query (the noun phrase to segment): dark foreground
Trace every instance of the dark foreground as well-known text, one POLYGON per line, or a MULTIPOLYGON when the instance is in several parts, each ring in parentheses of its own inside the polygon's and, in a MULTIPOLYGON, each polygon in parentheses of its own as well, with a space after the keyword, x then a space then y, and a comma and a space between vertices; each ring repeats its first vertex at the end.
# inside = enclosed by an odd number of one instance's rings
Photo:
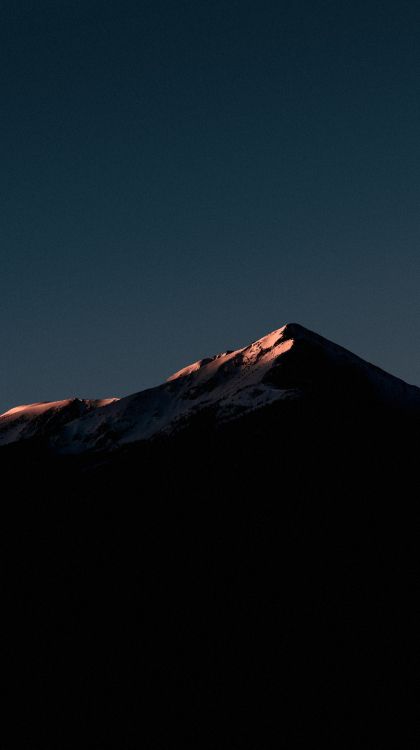
POLYGON ((7 747, 231 748, 304 747, 320 746, 378 748, 387 740, 393 747, 415 747, 409 687, 414 668, 415 536, 417 425, 409 420, 352 406, 340 414, 302 404, 244 420, 222 429, 204 420, 176 439, 140 445, 106 459, 61 459, 45 456, 42 446, 15 446, 0 453, 4 488, 2 508, 6 555, 5 668, 8 697, 20 708, 7 747))

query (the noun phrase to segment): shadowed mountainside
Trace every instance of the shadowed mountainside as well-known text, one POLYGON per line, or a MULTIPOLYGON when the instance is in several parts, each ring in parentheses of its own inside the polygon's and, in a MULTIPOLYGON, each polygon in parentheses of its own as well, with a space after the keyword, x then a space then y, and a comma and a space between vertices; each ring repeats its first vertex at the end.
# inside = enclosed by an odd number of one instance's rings
POLYGON ((161 385, 123 398, 91 401, 77 399, 18 407, 0 416, 0 445, 36 437, 49 439, 51 449, 62 453, 105 452, 114 451, 125 445, 186 429, 205 413, 220 425, 253 412, 264 410, 281 402, 287 407, 289 401, 316 402, 326 410, 340 411, 351 402, 356 410, 376 408, 412 416, 420 414, 420 389, 409 385, 361 359, 352 353, 297 324, 288 324, 241 349, 228 351, 194 363, 177 372, 161 385))
MULTIPOLYGON (((5 643, 17 642, 17 648, 6 650, 10 696, 19 698, 23 718, 16 732, 21 742, 72 748, 81 736, 89 746, 243 748, 311 745, 315 738, 328 746, 376 748, 385 736, 391 744, 414 746, 409 697, 415 647, 414 603, 417 540, 415 533, 418 415, 414 404, 416 390, 317 337, 300 339, 294 329, 293 344, 268 361, 274 347, 284 347, 284 334, 273 337, 272 347, 244 348, 208 378, 197 380, 214 359, 200 364, 168 381, 182 403, 189 389, 208 384, 202 393, 225 394, 232 360, 238 368, 251 359, 244 378, 255 378, 252 387, 267 388, 267 398, 253 410, 236 382, 233 394, 243 409, 226 419, 220 398, 188 413, 175 429, 159 431, 152 439, 122 443, 109 451, 109 434, 102 450, 79 451, 71 455, 51 452, 51 442, 27 439, 1 448, 2 475, 13 493, 3 505, 10 631, 5 643), (257 361, 266 362, 255 387, 257 361)), ((95 412, 76 421, 80 425, 93 419, 95 412)), ((108 415, 122 402, 103 408, 108 415)), ((202 404, 202 394, 194 394, 195 405, 202 404)), ((116 438, 126 433, 117 422, 116 438)), ((166 385, 151 390, 166 394, 166 385)))

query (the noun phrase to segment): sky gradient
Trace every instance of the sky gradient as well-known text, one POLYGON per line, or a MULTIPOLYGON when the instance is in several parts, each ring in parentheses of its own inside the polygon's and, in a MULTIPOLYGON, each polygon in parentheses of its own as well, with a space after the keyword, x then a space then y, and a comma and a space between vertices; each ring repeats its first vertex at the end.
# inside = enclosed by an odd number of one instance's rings
POLYGON ((122 396, 156 384, 190 361, 244 345, 287 322, 299 322, 412 383, 420 384, 419 240, 420 236, 420 5, 414 2, 326 2, 168 1, 8 0, 0 3, 1 168, 0 259, 0 412, 20 403, 72 397, 96 398, 122 396))

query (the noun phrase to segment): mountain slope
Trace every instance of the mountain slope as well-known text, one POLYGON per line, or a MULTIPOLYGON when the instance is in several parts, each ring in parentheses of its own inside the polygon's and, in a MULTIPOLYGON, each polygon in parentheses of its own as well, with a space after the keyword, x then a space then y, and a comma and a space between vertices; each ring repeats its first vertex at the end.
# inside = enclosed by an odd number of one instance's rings
POLYGON ((55 433, 65 424, 95 409, 102 408, 112 403, 117 399, 106 399, 90 400, 75 398, 50 402, 40 402, 32 404, 17 406, 0 415, 0 446, 32 438, 47 438, 55 433))
POLYGON ((65 454, 46 450, 45 440, 20 440, 0 450, 3 486, 2 521, 8 590, 2 599, 5 622, 3 670, 14 707, 20 705, 19 745, 73 749, 83 736, 91 747, 145 747, 158 750, 178 744, 191 748, 310 747, 315 737, 328 747, 375 748, 381 745, 416 747, 410 705, 418 630, 415 623, 418 545, 418 439, 419 391, 300 326, 288 325, 242 349, 191 364, 157 387, 93 410, 68 422, 71 404, 27 407, 13 414, 29 425, 31 412, 51 418, 31 434, 51 437, 65 454))
POLYGON ((413 415, 420 413, 420 390, 370 364, 343 348, 297 324, 287 324, 245 347, 200 360, 176 372, 162 385, 123 398, 98 401, 72 400, 14 408, 0 417, 0 445, 34 437, 50 437, 55 450, 66 453, 111 450, 127 444, 184 429, 204 415, 219 425, 249 414, 291 402, 315 402, 327 411, 331 411, 385 409, 413 415))
POLYGON ((358 408, 375 405, 407 412, 420 412, 420 389, 409 385, 361 359, 352 353, 297 324, 287 324, 243 348, 198 361, 173 374, 164 384, 119 400, 106 409, 90 413, 67 425, 60 434, 59 447, 68 451, 103 450, 183 429, 204 413, 215 422, 220 424, 281 402, 312 399, 324 400, 330 408, 341 409, 348 401, 358 401, 358 408))

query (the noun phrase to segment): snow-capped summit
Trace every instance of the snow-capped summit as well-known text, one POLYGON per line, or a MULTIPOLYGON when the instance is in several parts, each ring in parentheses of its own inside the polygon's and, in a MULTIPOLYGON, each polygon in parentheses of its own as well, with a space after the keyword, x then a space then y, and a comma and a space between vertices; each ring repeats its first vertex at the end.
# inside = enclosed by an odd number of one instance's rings
POLYGON ((246 347, 236 350, 229 350, 211 357, 200 360, 180 370, 169 377, 167 383, 200 371, 198 376, 200 380, 207 380, 215 374, 221 367, 225 367, 227 362, 233 359, 238 367, 243 369, 245 367, 255 372, 255 366, 258 362, 258 373, 261 367, 267 367, 271 361, 292 346, 293 339, 286 336, 286 330, 290 332, 291 325, 289 324, 270 333, 246 347))
POLYGON ((376 403, 400 411, 420 412, 420 389, 405 383, 299 324, 290 323, 239 349, 225 351, 217 355, 199 360, 174 373, 163 384, 120 399, 89 401, 76 399, 17 407, 0 416, 0 445, 36 436, 50 436, 54 449, 67 453, 90 451, 112 450, 126 444, 149 439, 160 434, 170 434, 186 427, 200 415, 210 415, 213 423, 220 424, 282 402, 311 398, 332 408, 350 400, 356 405, 376 403))
POLYGON ((353 382, 371 393, 373 398, 408 408, 415 404, 420 408, 420 389, 410 386, 358 357, 298 324, 289 323, 240 349, 226 351, 218 355, 200 360, 174 373, 161 385, 121 399, 104 409, 95 411, 66 425, 60 434, 58 444, 65 452, 78 452, 86 450, 110 450, 121 445, 151 438, 160 433, 171 433, 187 426, 192 419, 205 412, 210 413, 215 421, 219 423, 238 418, 250 412, 267 407, 276 402, 296 400, 313 388, 322 389, 326 398, 330 382, 342 382, 342 388, 350 387, 353 382))
POLYGON ((162 432, 171 432, 184 426, 187 421, 202 411, 212 409, 217 420, 224 421, 261 407, 279 399, 294 397, 293 388, 282 389, 273 384, 263 382, 264 377, 276 361, 294 345, 290 337, 293 327, 285 325, 244 348, 232 350, 195 362, 171 375, 166 382, 158 386, 121 399, 108 407, 106 411, 88 415, 67 425, 60 435, 58 444, 67 452, 77 452, 93 449, 97 450, 108 449, 139 440, 148 439, 162 432))

